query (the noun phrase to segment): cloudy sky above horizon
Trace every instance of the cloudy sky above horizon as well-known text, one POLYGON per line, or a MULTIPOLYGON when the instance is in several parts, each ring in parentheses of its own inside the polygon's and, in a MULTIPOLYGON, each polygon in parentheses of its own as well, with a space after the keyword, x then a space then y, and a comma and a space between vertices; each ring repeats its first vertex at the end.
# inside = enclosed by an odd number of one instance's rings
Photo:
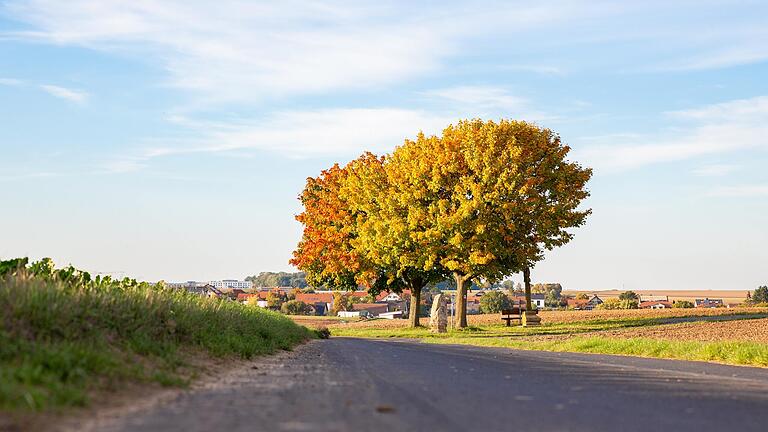
POLYGON ((293 216, 301 210, 296 198, 306 179, 336 161, 344 163, 366 150, 384 153, 420 131, 435 133, 451 122, 468 117, 525 119, 555 129, 573 149, 572 158, 595 169, 589 203, 595 213, 570 244, 553 252, 533 271, 535 281, 562 283, 568 289, 751 289, 768 282, 768 78, 768 4, 762 1, 643 1, 433 2, 383 2, 119 1, 0 1, 0 224, 0 258, 46 256, 96 272, 118 272, 150 280, 201 280, 244 277, 262 271, 292 270, 287 262, 301 231, 293 216))

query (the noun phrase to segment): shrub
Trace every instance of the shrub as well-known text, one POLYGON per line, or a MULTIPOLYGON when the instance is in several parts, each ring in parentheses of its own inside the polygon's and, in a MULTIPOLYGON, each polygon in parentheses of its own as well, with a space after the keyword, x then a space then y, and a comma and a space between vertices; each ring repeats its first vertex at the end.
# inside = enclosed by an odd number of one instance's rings
POLYGON ((768 286, 760 286, 754 290, 751 300, 752 302, 757 304, 760 303, 768 303, 768 286))
POLYGON ((618 296, 619 300, 628 301, 633 301, 638 302, 639 298, 638 294, 632 291, 627 291, 622 293, 618 296))
POLYGON ((285 299, 278 293, 273 291, 271 291, 267 294, 266 299, 267 303, 267 307, 274 310, 280 310, 283 303, 285 299))
POLYGON ((500 313, 502 310, 510 307, 510 302, 508 297, 501 291, 491 291, 484 294, 480 299, 480 310, 484 313, 500 313))
POLYGON ((281 312, 288 315, 306 315, 309 313, 309 309, 307 305, 303 301, 295 300, 290 300, 282 304, 281 308, 281 312))
POLYGON ((621 309, 637 309, 638 307, 637 301, 633 300, 624 300, 617 298, 608 298, 604 302, 597 307, 600 309, 610 310, 621 309))
POLYGON ((694 306, 695 305, 691 302, 686 300, 678 300, 673 303, 673 307, 676 308, 693 308, 694 306))

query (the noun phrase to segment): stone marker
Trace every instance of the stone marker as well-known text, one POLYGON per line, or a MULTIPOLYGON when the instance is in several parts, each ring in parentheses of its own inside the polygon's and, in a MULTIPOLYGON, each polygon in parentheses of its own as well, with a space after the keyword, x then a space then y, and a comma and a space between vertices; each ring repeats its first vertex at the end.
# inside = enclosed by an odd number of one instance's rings
POLYGON ((430 316, 430 328, 432 332, 443 333, 447 332, 447 325, 448 321, 446 308, 446 298, 444 294, 438 294, 433 299, 433 301, 430 316))

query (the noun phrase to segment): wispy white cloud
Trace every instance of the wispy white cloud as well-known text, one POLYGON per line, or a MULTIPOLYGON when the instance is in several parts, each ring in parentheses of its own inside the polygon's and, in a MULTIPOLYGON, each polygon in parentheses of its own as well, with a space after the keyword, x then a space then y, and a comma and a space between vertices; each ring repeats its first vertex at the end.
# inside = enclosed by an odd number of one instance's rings
POLYGON ((429 90, 420 93, 429 101, 436 102, 439 107, 439 111, 451 115, 454 119, 470 117, 513 117, 533 121, 554 120, 556 116, 539 111, 532 107, 532 103, 526 98, 514 95, 504 87, 480 85, 476 86, 459 86, 429 90))
POLYGON ((80 104, 85 103, 89 95, 83 91, 75 90, 59 86, 43 84, 39 86, 42 90, 55 97, 67 100, 76 103, 80 104))
POLYGON ((177 113, 170 114, 166 120, 184 128, 187 132, 182 136, 149 139, 143 150, 110 161, 104 165, 105 172, 113 173, 137 171, 144 168, 155 158, 205 153, 218 154, 236 153, 241 155, 250 150, 267 151, 294 158, 326 156, 353 157, 364 151, 389 152, 408 138, 414 138, 418 133, 439 134, 446 126, 463 118, 472 117, 487 113, 494 116, 514 113, 516 117, 534 120, 545 118, 545 114, 532 110, 524 99, 510 95, 506 90, 490 87, 458 87, 425 92, 421 95, 439 102, 440 110, 412 109, 388 107, 364 108, 327 108, 311 110, 294 110, 273 112, 256 119, 227 119, 219 121, 201 120, 196 116, 177 113))
POLYGON ((608 142, 604 140, 582 140, 578 156, 599 169, 606 171, 620 171, 651 164, 684 160, 707 155, 720 154, 749 149, 768 149, 768 97, 762 96, 753 98, 726 102, 694 109, 667 113, 672 118, 689 122, 676 128, 676 133, 663 135, 631 135, 630 139, 617 138, 608 142))
POLYGON ((0 78, 0 85, 9 86, 19 86, 23 85, 23 81, 21 80, 16 79, 12 78, 0 78))
POLYGON ((723 164, 711 164, 702 166, 693 170, 692 173, 697 176, 709 177, 713 177, 724 176, 733 172, 739 168, 739 167, 735 165, 723 164))
POLYGON ((213 3, 177 1, 159 2, 134 2, 73 0, 65 5, 58 2, 41 0, 11 3, 10 12, 35 26, 36 30, 19 34, 20 37, 131 54, 140 53, 160 61, 170 75, 170 85, 191 91, 210 100, 227 101, 252 101, 283 94, 299 94, 347 88, 359 89, 405 79, 433 69, 449 49, 444 30, 435 32, 435 26, 425 26, 416 19, 395 18, 388 7, 299 1, 278 4, 226 1, 213 3))
MULTIPOLYGON (((765 38, 760 26, 738 26, 739 22, 728 22, 705 42, 678 22, 648 26, 639 24, 662 13, 669 3, 660 0, 641 7, 630 2, 546 0, 533 5, 455 2, 436 7, 397 3, 292 0, 288 3, 262 3, 222 0, 214 3, 171 0, 160 2, 11 0, 4 7, 5 13, 28 24, 31 30, 5 34, 16 38, 54 44, 78 46, 146 59, 167 71, 167 84, 195 96, 190 105, 221 103, 233 107, 265 107, 261 102, 273 99, 339 92, 378 92, 429 75, 442 77, 453 67, 478 67, 472 59, 513 59, 498 68, 561 76, 573 66, 605 67, 576 59, 621 40, 637 46, 664 39, 674 46, 671 53, 687 52, 688 63, 700 62, 696 68, 718 67, 741 62, 762 61, 765 38), (554 52, 553 46, 582 49, 564 54, 525 56, 533 52, 554 52), (634 25, 615 24, 634 17, 634 25)), ((189 119, 173 118, 174 122, 196 132, 197 138, 154 139, 150 151, 110 162, 108 172, 126 172, 143 168, 151 158, 180 153, 236 151, 246 149, 277 151, 292 155, 347 154, 362 148, 388 148, 421 128, 441 127, 459 117, 508 115, 534 120, 557 120, 554 116, 532 110, 532 103, 500 86, 449 86, 416 93, 445 103, 447 109, 345 108, 267 112, 251 120, 201 122, 192 111, 189 119), (372 137, 370 130, 382 131, 372 137)), ((647 135, 637 139, 614 138, 611 142, 588 141, 584 154, 597 165, 620 169, 762 145, 766 135, 763 123, 725 115, 734 107, 708 108, 722 110, 705 118, 695 112, 670 114, 687 123, 679 133, 647 135)), ((88 98, 85 92, 48 85, 49 93, 81 104, 88 98)), ((654 54, 639 51, 630 57, 634 64, 660 61, 654 54)))
POLYGON ((153 158, 183 154, 206 153, 222 153, 249 150, 266 150, 294 157, 311 157, 321 155, 354 156, 364 151, 388 151, 401 144, 405 138, 414 138, 418 132, 437 133, 452 121, 454 117, 435 115, 424 111, 390 108, 355 109, 349 108, 291 111, 274 113, 259 121, 223 122, 196 122, 192 119, 182 119, 188 127, 199 130, 200 137, 193 139, 158 140, 139 154, 125 161, 123 165, 138 168, 142 162, 153 158))
POLYGON ((430 98, 439 99, 471 110, 483 112, 495 110, 516 111, 521 110, 527 103, 526 99, 512 95, 506 89, 492 86, 458 86, 456 87, 431 90, 421 93, 430 98))
MULTIPOLYGON (((266 98, 344 90, 364 91, 402 82, 444 69, 447 59, 475 48, 476 40, 523 33, 620 13, 621 9, 584 1, 551 0, 534 5, 508 4, 490 2, 486 4, 444 3, 439 7, 403 2, 292 1, 275 3, 261 3, 225 0, 213 3, 184 1, 142 2, 71 0, 65 3, 49 0, 9 1, 5 8, 10 15, 31 25, 31 30, 13 33, 12 37, 65 45, 73 45, 143 57, 157 62, 169 72, 169 85, 193 92, 200 97, 213 102, 258 101, 266 98)), ((509 70, 531 71, 544 74, 559 74, 563 72, 558 65, 521 63, 505 65, 509 70)))
MULTIPOLYGON (((270 97, 344 90, 364 91, 445 70, 451 58, 481 49, 481 53, 514 58, 530 49, 573 46, 588 50, 622 42, 651 44, 654 50, 636 51, 634 67, 660 62, 660 68, 714 68, 760 61, 768 59, 768 34, 761 22, 748 13, 738 20, 717 20, 718 27, 702 31, 697 16, 685 22, 659 20, 658 15, 690 14, 693 5, 672 4, 660 0, 635 4, 631 2, 546 0, 531 4, 495 2, 443 2, 437 7, 406 2, 295 1, 264 3, 224 0, 213 3, 170 0, 159 2, 127 2, 116 0, 72 0, 65 2, 50 0, 10 1, 3 8, 13 18, 29 23, 31 30, 8 33, 4 36, 138 55, 159 63, 169 74, 169 85, 190 91, 210 101, 257 101, 270 97), (665 65, 654 47, 663 40, 666 49, 679 63, 665 65)), ((544 57, 502 65, 506 70, 558 75, 564 74, 563 61, 578 63, 562 57, 544 57)), ((694 3, 706 20, 708 12, 722 5, 694 3)))
POLYGON ((714 197, 768 197, 768 184, 755 184, 753 185, 748 185, 728 186, 718 187, 710 191, 707 195, 714 197))
POLYGON ((768 60, 768 32, 764 25, 752 26, 733 27, 727 26, 718 30, 711 30, 707 32, 690 32, 687 38, 692 42, 703 47, 672 61, 664 62, 654 68, 661 70, 678 71, 717 69, 762 62, 768 60))

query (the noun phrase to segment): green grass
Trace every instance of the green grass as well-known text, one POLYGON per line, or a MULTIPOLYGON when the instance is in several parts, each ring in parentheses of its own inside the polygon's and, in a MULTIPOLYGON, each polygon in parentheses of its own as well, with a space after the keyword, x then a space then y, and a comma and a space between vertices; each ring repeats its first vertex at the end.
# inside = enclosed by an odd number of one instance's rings
POLYGON ((501 347, 519 349, 610 354, 703 361, 711 361, 732 364, 768 367, 768 344, 742 341, 708 342, 665 340, 645 338, 616 338, 596 336, 593 332, 633 327, 654 326, 660 325, 660 320, 655 318, 633 318, 631 319, 596 320, 568 323, 547 324, 537 327, 521 327, 491 326, 471 327, 461 330, 450 330, 446 333, 440 334, 430 332, 427 328, 368 329, 352 328, 336 328, 332 330, 332 336, 341 336, 379 338, 408 338, 419 339, 424 343, 455 344, 501 347), (542 340, 534 337, 549 335, 572 335, 564 339, 542 340))
POLYGON ((22 274, 0 278, 0 410, 45 410, 87 405, 91 390, 116 389, 125 381, 153 382, 168 386, 184 385, 191 375, 188 360, 191 353, 222 357, 248 358, 292 347, 313 336, 310 331, 279 314, 229 301, 204 298, 176 290, 156 289, 145 284, 129 286, 117 283, 69 283, 22 274))
POLYGON ((768 345, 759 343, 742 341, 712 342, 663 340, 643 338, 629 338, 625 339, 601 337, 575 337, 560 341, 535 341, 506 338, 477 338, 467 337, 463 338, 450 337, 423 339, 429 343, 462 344, 514 348, 516 349, 609 354, 702 361, 710 361, 730 364, 768 367, 768 345))
POLYGON ((656 318, 633 318, 629 319, 601 320, 592 320, 569 323, 546 323, 542 326, 534 327, 511 326, 507 327, 503 325, 471 326, 463 330, 451 330, 447 333, 440 334, 432 333, 425 327, 415 328, 335 328, 331 331, 334 336, 347 336, 381 338, 393 337, 416 338, 455 338, 478 337, 498 337, 505 336, 516 337, 546 335, 573 334, 645 326, 658 325, 660 321, 656 318))

